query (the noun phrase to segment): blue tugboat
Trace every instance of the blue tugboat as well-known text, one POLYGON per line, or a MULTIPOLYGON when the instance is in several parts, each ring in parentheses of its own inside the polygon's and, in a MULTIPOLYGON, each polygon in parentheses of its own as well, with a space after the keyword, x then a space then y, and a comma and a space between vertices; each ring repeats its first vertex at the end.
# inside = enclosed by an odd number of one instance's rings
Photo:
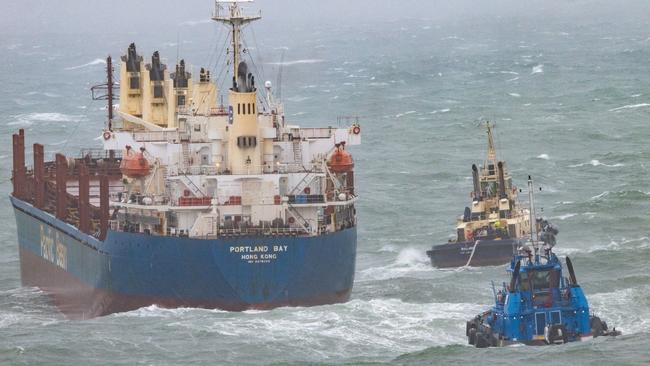
MULTIPOLYGON (((469 344, 479 348, 502 346, 518 343, 530 345, 561 344, 569 342, 585 340, 600 336, 614 336, 622 334, 614 328, 609 330, 607 324, 598 317, 590 313, 588 302, 584 293, 578 284, 571 260, 566 257, 566 267, 569 274, 569 278, 563 277, 563 267, 560 260, 552 251, 554 240, 554 228, 538 220, 541 232, 539 236, 541 243, 537 239, 537 225, 533 225, 531 243, 520 248, 518 253, 514 254, 507 271, 511 275, 509 284, 503 283, 503 288, 497 292, 493 287, 495 304, 493 308, 477 316, 466 323, 466 334, 469 344)), ((532 179, 528 180, 530 202, 531 223, 534 211, 532 192, 532 179)))

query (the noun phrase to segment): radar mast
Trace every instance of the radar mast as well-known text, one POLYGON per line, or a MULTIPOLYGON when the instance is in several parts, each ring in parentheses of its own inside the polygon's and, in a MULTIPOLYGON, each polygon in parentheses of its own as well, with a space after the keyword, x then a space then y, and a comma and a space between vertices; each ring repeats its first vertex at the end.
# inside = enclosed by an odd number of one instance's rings
POLYGON ((212 20, 222 23, 231 29, 232 39, 231 38, 232 54, 233 77, 237 78, 240 59, 241 48, 240 37, 241 30, 245 25, 261 18, 261 11, 256 16, 246 16, 239 4, 242 3, 250 3, 254 0, 215 0, 215 9, 212 20))

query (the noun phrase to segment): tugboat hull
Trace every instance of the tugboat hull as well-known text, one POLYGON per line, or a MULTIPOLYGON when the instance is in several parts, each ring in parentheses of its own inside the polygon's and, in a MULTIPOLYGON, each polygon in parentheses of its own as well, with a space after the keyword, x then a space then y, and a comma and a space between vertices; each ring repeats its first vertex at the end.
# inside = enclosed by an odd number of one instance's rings
POLYGON ((522 245, 524 241, 520 239, 503 239, 499 240, 484 240, 457 242, 433 246, 427 253, 433 266, 440 268, 446 268, 466 266, 485 266, 506 264, 512 259, 513 253, 516 253, 518 247, 522 245))

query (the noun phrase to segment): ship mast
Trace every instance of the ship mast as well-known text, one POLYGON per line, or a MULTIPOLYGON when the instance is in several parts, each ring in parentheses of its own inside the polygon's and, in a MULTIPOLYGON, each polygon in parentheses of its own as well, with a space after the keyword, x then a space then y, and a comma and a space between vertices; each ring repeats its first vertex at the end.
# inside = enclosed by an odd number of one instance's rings
MULTIPOLYGON (((232 36, 231 42, 232 52, 233 84, 237 83, 236 82, 241 55, 240 55, 242 47, 240 41, 240 36, 241 30, 245 25, 261 18, 261 12, 255 16, 245 16, 239 3, 249 3, 254 1, 252 0, 215 0, 215 11, 213 15, 212 20, 222 23, 230 28, 232 36)), ((234 84, 232 88, 236 88, 234 84)))

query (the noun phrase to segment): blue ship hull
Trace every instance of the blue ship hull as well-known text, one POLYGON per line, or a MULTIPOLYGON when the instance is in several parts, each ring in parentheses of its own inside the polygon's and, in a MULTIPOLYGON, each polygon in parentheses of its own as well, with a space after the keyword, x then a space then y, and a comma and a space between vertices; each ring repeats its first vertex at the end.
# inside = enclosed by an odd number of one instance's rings
POLYGON ((11 197, 16 218, 23 285, 39 287, 51 295, 59 309, 70 318, 87 318, 136 309, 154 304, 164 307, 191 307, 214 308, 229 310, 266 309, 282 306, 308 306, 344 302, 349 299, 354 279, 356 255, 356 227, 334 233, 312 237, 288 236, 244 236, 214 239, 196 239, 184 237, 167 237, 110 231, 104 241, 83 233, 76 228, 18 199, 11 197))

